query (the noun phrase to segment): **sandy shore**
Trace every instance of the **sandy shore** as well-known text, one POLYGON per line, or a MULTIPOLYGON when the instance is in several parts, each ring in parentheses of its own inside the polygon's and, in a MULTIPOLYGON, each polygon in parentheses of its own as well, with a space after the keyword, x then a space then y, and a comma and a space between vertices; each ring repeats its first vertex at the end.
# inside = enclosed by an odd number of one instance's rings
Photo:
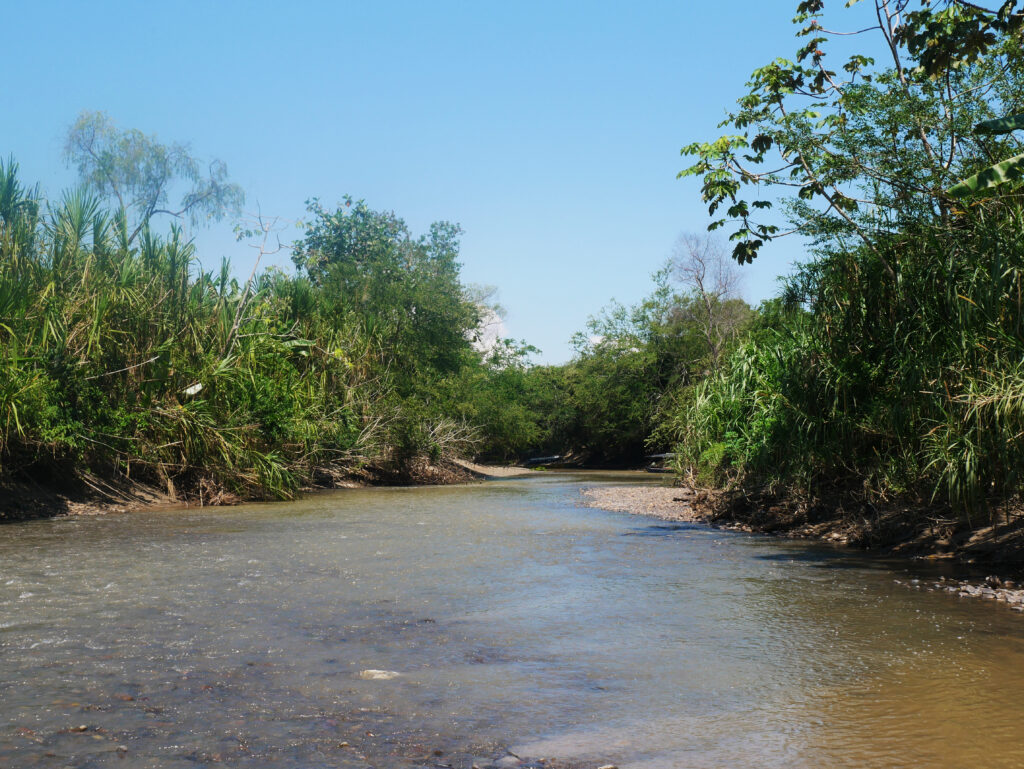
POLYGON ((456 459, 455 463, 478 477, 490 479, 520 477, 533 475, 537 472, 527 468, 515 466, 505 466, 485 465, 479 464, 466 460, 456 459))
POLYGON ((693 494, 691 489, 676 487, 646 486, 603 486, 580 489, 585 506, 620 512, 646 515, 672 521, 703 521, 690 504, 693 494))

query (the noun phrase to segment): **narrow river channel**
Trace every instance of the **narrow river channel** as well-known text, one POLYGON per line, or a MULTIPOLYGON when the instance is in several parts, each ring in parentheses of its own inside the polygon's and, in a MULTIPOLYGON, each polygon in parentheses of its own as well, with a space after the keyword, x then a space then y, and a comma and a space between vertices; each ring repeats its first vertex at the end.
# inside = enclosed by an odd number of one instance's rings
POLYGON ((639 475, 538 474, 534 477, 458 487, 340 491, 282 504, 37 521, 0 527, 0 767, 181 767, 483 767, 511 751, 526 761, 558 766, 664 769, 772 767, 1021 767, 1024 760, 1024 616, 1001 606, 896 584, 907 568, 836 550, 580 507, 580 485, 650 481, 639 475))

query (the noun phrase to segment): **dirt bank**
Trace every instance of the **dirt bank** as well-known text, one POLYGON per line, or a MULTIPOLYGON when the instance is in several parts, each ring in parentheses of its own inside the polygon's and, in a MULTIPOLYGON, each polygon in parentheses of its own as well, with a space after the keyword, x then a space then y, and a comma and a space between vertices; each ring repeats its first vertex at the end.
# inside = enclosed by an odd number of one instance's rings
POLYGON ((984 521, 968 522, 922 506, 892 503, 885 506, 849 505, 838 499, 795 500, 766 495, 743 495, 712 490, 645 486, 609 486, 583 489, 581 493, 586 506, 653 516, 668 520, 695 521, 730 529, 770 534, 787 538, 817 540, 856 548, 931 560, 946 560, 964 564, 1001 566, 1003 571, 1020 571, 1024 566, 1024 509, 998 510, 984 521))
POLYGON ((1019 504, 992 508, 988 515, 970 518, 937 508, 924 500, 893 500, 869 503, 849 492, 824 490, 814 498, 802 498, 764 493, 744 493, 701 490, 694 495, 693 503, 698 515, 710 523, 790 538, 820 540, 867 550, 921 559, 945 561, 980 568, 994 568, 1003 573, 1017 573, 1024 569, 1024 512, 1019 504))
POLYGON ((999 512, 985 526, 974 526, 919 509, 896 505, 867 511, 832 504, 785 501, 777 498, 743 497, 706 490, 644 486, 611 486, 581 489, 584 506, 648 516, 671 521, 699 522, 720 528, 768 534, 793 539, 815 540, 923 561, 951 562, 962 572, 961 578, 936 581, 913 579, 895 581, 917 589, 945 591, 966 598, 981 598, 1004 603, 1021 612, 1024 607, 1024 512, 999 512))
MULTIPOLYGON (((188 493, 169 494, 165 489, 123 478, 86 477, 69 473, 62 481, 38 482, 28 481, 0 483, 0 523, 69 515, 92 515, 233 505, 265 499, 248 499, 229 493, 202 486, 188 493)), ((379 485, 447 485, 530 475, 533 471, 518 467, 483 465, 461 460, 451 460, 432 464, 424 461, 399 470, 385 467, 367 467, 350 473, 326 472, 317 474, 317 484, 303 489, 299 493, 313 493, 327 489, 358 488, 379 485)))

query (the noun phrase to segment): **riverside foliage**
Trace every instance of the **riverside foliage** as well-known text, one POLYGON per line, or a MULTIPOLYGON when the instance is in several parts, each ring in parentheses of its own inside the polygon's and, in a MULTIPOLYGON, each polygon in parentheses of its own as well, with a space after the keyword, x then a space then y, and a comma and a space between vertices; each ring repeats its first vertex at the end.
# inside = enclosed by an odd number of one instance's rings
POLYGON ((485 366, 471 344, 480 309, 467 299, 457 273, 458 228, 440 223, 425 238, 414 238, 399 218, 357 205, 332 212, 314 204, 312 224, 296 250, 297 271, 292 275, 270 268, 241 283, 225 261, 215 270, 202 270, 192 245, 175 225, 161 237, 146 222, 137 235, 122 208, 108 213, 94 194, 80 189, 48 204, 18 179, 16 163, 0 162, 0 480, 61 482, 74 475, 93 485, 126 478, 211 500, 230 494, 248 497, 286 497, 300 487, 374 464, 402 478, 419 458, 433 459, 468 450, 479 434, 452 415, 445 380, 485 366))
MULTIPOLYGON (((175 224, 159 236, 148 212, 131 216, 120 206, 108 211, 101 196, 110 191, 83 187, 51 202, 20 181, 15 161, 0 162, 0 484, 22 481, 62 487, 72 480, 99 488, 127 480, 210 503, 229 498, 289 497, 299 489, 367 471, 392 481, 429 480, 423 469, 462 454, 510 462, 537 454, 572 454, 595 463, 638 463, 677 391, 704 376, 711 358, 719 359, 726 339, 734 342, 741 325, 715 326, 721 308, 734 320, 750 310, 735 298, 693 294, 671 284, 670 270, 660 274, 653 294, 633 308, 613 304, 576 337, 577 357, 565 366, 531 366, 531 346, 502 339, 486 347, 478 343, 481 320, 489 312, 459 278, 459 227, 442 221, 415 237, 400 218, 346 197, 336 210, 312 200, 304 237, 292 246, 293 273, 270 267, 241 282, 224 260, 216 270, 204 269, 192 244, 175 224)), ((257 225, 248 235, 266 237, 270 228, 257 225)))
POLYGON ((973 197, 951 184, 976 172, 990 175, 993 162, 1020 152, 1018 139, 1002 129, 990 140, 973 126, 1024 109, 1022 18, 1013 1, 991 11, 972 3, 897 3, 875 0, 877 25, 864 31, 879 36, 888 64, 878 67, 864 51, 848 59, 845 80, 826 68, 823 47, 834 36, 822 2, 800 3, 798 35, 810 38, 792 62, 781 59, 755 73, 738 111, 727 122, 744 133, 685 148, 700 159, 686 172, 704 176, 704 199, 738 221, 736 258, 744 262, 784 229, 779 224, 752 222, 752 209, 737 196, 748 185, 793 186, 797 194, 783 199, 789 227, 811 240, 814 258, 804 265, 719 372, 696 387, 669 422, 678 439, 682 465, 708 482, 806 499, 830 490, 866 509, 893 500, 952 511, 966 519, 1004 506, 1019 496, 1024 465, 1024 316, 1024 206, 1018 174, 1000 174, 1000 185, 971 183, 973 197), (774 147, 783 158, 783 170, 757 171, 774 147))
POLYGON ((389 479, 414 479, 423 468, 459 454, 504 461, 564 453, 594 464, 640 465, 644 453, 675 448, 680 472, 709 485, 805 500, 820 496, 865 511, 890 501, 914 510, 942 508, 970 521, 1019 499, 1024 461, 1024 205, 1019 158, 1024 106, 1024 18, 1013 0, 993 10, 959 0, 854 3, 844 14, 870 9, 862 50, 848 54, 839 74, 826 64, 836 32, 822 0, 807 0, 796 9, 800 50, 755 71, 726 128, 733 133, 684 147, 717 227, 733 225, 734 259, 742 265, 786 232, 804 237, 810 257, 774 299, 753 310, 738 298, 726 255, 712 240, 684 236, 648 298, 631 307, 613 303, 576 335, 574 360, 562 366, 531 366, 532 346, 503 340, 484 348, 475 342, 487 307, 459 280, 459 227, 442 221, 416 237, 399 217, 347 198, 334 210, 312 201, 306 235, 293 246, 294 273, 269 268, 241 283, 227 264, 205 271, 179 228, 158 236, 151 217, 183 215, 200 188, 218 193, 216 211, 225 212, 243 199, 220 165, 210 178, 193 175, 190 155, 132 132, 121 135, 103 115, 87 114, 72 128, 80 170, 93 187, 48 203, 19 181, 13 160, 0 167, 0 481, 128 478, 205 498, 281 496, 370 467, 389 479), (193 185, 180 206, 163 207, 178 176, 193 185), (149 156, 170 159, 150 173, 149 156), (95 183, 103 168, 118 182, 95 183), (109 212, 97 194, 121 204, 109 212))

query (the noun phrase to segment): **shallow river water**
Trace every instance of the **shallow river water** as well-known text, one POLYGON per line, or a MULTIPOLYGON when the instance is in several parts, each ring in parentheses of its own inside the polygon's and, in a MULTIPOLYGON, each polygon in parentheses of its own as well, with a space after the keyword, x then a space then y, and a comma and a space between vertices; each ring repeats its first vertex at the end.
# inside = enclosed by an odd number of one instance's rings
POLYGON ((484 766, 511 751, 526 761, 558 766, 676 769, 715 767, 1019 767, 1024 765, 1024 616, 1000 605, 911 589, 895 582, 907 567, 820 547, 582 508, 580 485, 650 481, 650 476, 539 474, 534 477, 459 487, 339 491, 290 503, 41 521, 0 526, 0 767, 339 767, 484 766))

